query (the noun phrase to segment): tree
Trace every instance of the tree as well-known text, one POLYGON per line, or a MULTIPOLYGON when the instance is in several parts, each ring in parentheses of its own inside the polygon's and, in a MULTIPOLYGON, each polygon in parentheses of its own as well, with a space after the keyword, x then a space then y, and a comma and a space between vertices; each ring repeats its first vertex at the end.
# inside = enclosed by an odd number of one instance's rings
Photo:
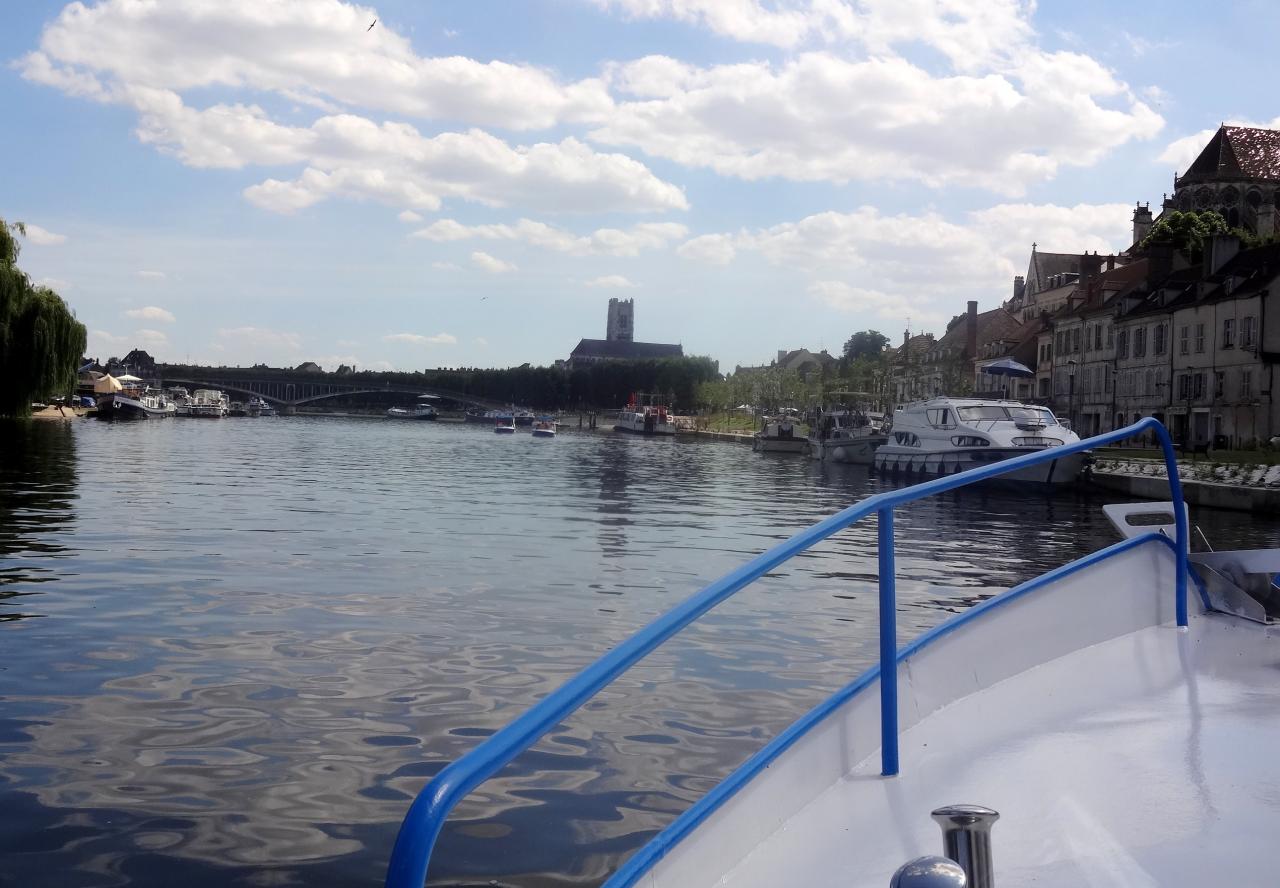
POLYGON ((865 357, 873 358, 879 356, 885 349, 889 342, 888 337, 874 330, 855 332, 845 344, 843 350, 843 355, 846 361, 850 361, 865 357))
POLYGON ((21 223, 10 225, 0 218, 0 380, 0 416, 26 416, 33 400, 72 393, 76 385, 78 363, 84 352, 87 335, 85 326, 78 322, 63 300, 51 288, 34 286, 17 265, 19 246, 14 234, 26 234, 21 223))
POLYGON ((1183 211, 1173 210, 1163 214, 1139 245, 1140 249, 1145 250, 1156 244, 1169 244, 1184 254, 1192 261, 1198 261, 1202 255, 1202 238, 1221 233, 1235 233, 1247 242, 1250 235, 1241 230, 1231 231, 1224 217, 1216 211, 1183 211))

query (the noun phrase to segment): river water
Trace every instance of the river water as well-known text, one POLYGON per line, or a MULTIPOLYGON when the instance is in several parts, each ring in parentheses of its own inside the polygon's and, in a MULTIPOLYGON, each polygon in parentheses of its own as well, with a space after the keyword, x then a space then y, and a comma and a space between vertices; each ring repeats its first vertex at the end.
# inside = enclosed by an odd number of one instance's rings
MULTIPOLYGON (((311 418, 0 424, 0 886, 173 886, 378 885, 406 805, 426 780, 615 643, 688 594, 807 524, 890 484, 859 467, 829 466, 718 442, 662 441, 568 431, 552 441, 493 435, 486 426, 311 418)), ((590 886, 781 728, 871 663, 875 656, 875 528, 872 522, 849 529, 744 591, 639 666, 460 805, 437 847, 430 882, 448 885, 590 886)), ((964 491, 902 509, 897 520, 900 632, 907 639, 975 602, 1114 540, 1092 495, 964 491)), ((1237 545, 1280 542, 1278 527, 1239 514, 1204 512, 1195 517, 1211 539, 1237 545)))

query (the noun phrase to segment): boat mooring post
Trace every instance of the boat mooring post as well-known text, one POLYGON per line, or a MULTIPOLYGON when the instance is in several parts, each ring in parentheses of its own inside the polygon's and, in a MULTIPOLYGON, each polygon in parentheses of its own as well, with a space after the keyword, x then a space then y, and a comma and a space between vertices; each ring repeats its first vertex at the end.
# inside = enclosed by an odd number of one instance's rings
POLYGON ((948 806, 934 810, 932 816, 942 829, 945 856, 958 864, 966 875, 968 888, 994 888, 991 840, 991 828, 999 817, 998 812, 982 806, 961 804, 948 806))
POLYGON ((882 777, 896 776, 899 772, 898 735, 896 604, 893 507, 884 507, 877 510, 879 589, 879 632, 881 717, 882 777))

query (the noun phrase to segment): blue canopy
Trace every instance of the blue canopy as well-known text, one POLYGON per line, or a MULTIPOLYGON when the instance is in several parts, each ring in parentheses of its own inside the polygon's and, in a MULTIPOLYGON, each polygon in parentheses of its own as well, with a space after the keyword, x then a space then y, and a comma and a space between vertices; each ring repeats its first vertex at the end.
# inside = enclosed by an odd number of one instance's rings
POLYGON ((1004 375, 1014 377, 1031 377, 1035 375, 1034 371, 1022 364, 1009 358, 1006 358, 981 367, 982 372, 993 375, 1004 375))

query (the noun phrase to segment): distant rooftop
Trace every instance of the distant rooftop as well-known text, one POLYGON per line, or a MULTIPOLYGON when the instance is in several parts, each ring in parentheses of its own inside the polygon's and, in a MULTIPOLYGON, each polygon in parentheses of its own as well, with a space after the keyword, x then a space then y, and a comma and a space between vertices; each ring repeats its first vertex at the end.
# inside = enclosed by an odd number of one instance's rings
POLYGON ((683 349, 681 345, 613 340, 582 339, 571 353, 570 359, 644 359, 674 357, 683 357, 683 349))

